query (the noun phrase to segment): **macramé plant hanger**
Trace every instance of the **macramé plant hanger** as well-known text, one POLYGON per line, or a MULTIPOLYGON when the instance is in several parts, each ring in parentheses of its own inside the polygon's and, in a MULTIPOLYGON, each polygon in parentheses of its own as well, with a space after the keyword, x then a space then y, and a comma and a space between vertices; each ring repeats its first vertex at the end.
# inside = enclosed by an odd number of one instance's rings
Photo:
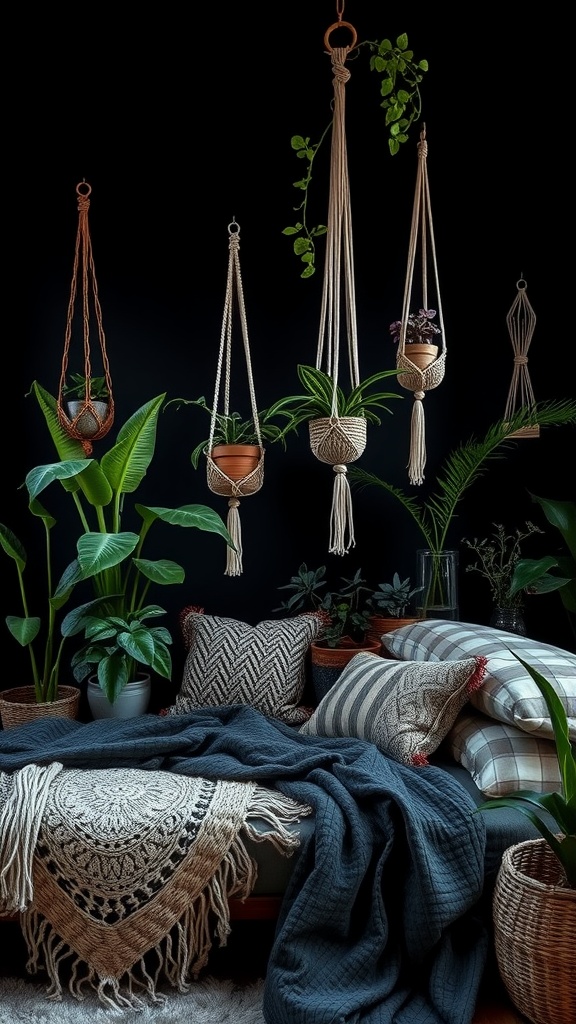
POLYGON ((326 240, 326 250, 316 368, 325 372, 332 380, 332 405, 330 417, 309 420, 310 443, 312 452, 319 461, 332 465, 335 474, 331 515, 329 552, 344 556, 355 544, 351 495, 346 465, 358 459, 365 451, 367 420, 363 417, 339 417, 337 403, 340 362, 339 354, 341 331, 340 296, 344 294, 350 384, 353 389, 360 383, 354 279, 353 245, 345 127, 345 84, 351 76, 344 63, 357 42, 356 30, 341 18, 325 32, 324 43, 332 62, 334 97, 330 165, 330 182, 326 240), (351 32, 352 40, 350 46, 332 48, 329 41, 332 32, 343 27, 351 32))
POLYGON ((398 382, 405 388, 414 392, 411 422, 410 453, 408 467, 409 482, 420 486, 424 480, 424 470, 426 461, 425 422, 423 403, 426 392, 438 386, 445 376, 446 343, 430 199, 427 165, 428 148, 425 125, 423 125, 418 146, 418 167, 409 244, 408 259, 396 364, 398 369, 404 371, 398 375, 398 382), (434 335, 437 352, 420 359, 415 345, 406 342, 412 298, 416 257, 419 253, 420 276, 421 314, 429 313, 436 314, 430 307, 431 300, 437 306, 440 332, 434 335), (432 265, 432 279, 429 283, 429 259, 432 265))
MULTIPOLYGON (((506 321, 514 352, 514 363, 513 374, 504 415, 505 422, 522 408, 533 409, 536 404, 528 370, 528 353, 536 323, 536 316, 527 296, 527 282, 522 277, 517 283, 517 296, 508 313, 506 321)), ((540 436, 540 426, 536 423, 521 428, 509 436, 517 438, 531 438, 540 436)))
POLYGON ((111 378, 94 264, 88 217, 90 202, 91 186, 84 181, 76 186, 79 213, 70 296, 67 313, 64 347, 57 401, 57 411, 60 423, 70 436, 80 440, 87 455, 92 454, 92 441, 103 438, 111 428, 114 418, 114 403, 111 378), (82 322, 83 350, 82 364, 83 372, 72 375, 78 383, 77 402, 65 401, 68 384, 67 375, 75 317, 75 311, 78 289, 81 295, 81 308, 79 316, 82 322), (91 324, 95 320, 96 324, 101 372, 96 379, 93 375, 91 352, 91 324), (98 392, 93 388, 98 380, 98 392))
POLYGON ((229 259, 225 300, 208 445, 206 449, 207 465, 207 483, 213 493, 229 497, 227 527, 236 549, 228 546, 225 575, 237 576, 242 574, 242 541, 239 508, 241 498, 254 494, 262 488, 264 473, 264 451, 254 386, 250 349, 239 256, 239 226, 235 219, 228 225, 229 237, 229 259), (215 457, 214 443, 218 422, 230 415, 232 336, 236 297, 242 334, 254 436, 257 440, 255 465, 247 471, 240 469, 238 473, 226 468, 227 464, 215 457))

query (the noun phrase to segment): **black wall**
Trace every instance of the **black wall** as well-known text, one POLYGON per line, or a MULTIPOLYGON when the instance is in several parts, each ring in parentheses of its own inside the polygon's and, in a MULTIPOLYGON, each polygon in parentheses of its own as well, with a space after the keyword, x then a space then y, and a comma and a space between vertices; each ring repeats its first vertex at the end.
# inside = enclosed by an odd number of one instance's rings
MULTIPOLYGON (((336 18, 335 4, 300 0, 287 7, 197 5, 184 16, 183 8, 118 6, 109 15, 83 8, 72 17, 46 9, 14 33, 20 62, 7 117, 5 216, 9 226, 5 303, 12 325, 5 333, 6 376, 12 403, 4 440, 8 464, 1 516, 34 552, 42 544, 20 488, 28 469, 54 457, 40 413, 26 393, 33 378, 57 392, 77 224, 76 185, 84 179, 91 185, 90 230, 116 405, 115 431, 139 405, 163 391, 169 397, 213 395, 228 259, 228 223, 235 217, 241 228, 240 257, 258 405, 299 389, 295 364, 316 361, 324 248, 320 240, 317 274, 307 281, 282 229, 293 221, 299 194, 291 185, 303 172, 289 144, 293 133, 317 140, 331 117, 332 76, 322 37, 336 18)), ((406 471, 412 398, 407 392, 381 428, 372 428, 361 465, 423 497, 434 488, 435 473, 450 450, 503 415, 513 367, 506 317, 522 275, 538 321, 530 352, 530 375, 537 400, 574 397, 569 351, 573 332, 567 247, 572 206, 568 183, 570 129, 563 52, 568 16, 555 5, 512 13, 501 23, 502 5, 484 5, 462 20, 430 6, 393 13, 385 4, 356 0, 343 12, 363 41, 406 33, 417 57, 430 61, 421 89, 429 149, 428 169, 447 343, 446 379, 425 401, 428 455, 424 487, 409 488, 406 471)), ((333 471, 314 459, 304 429, 286 452, 268 447, 263 490, 241 503, 245 572, 237 579, 224 576, 225 550, 218 537, 156 525, 147 554, 175 558, 187 569, 185 586, 158 595, 176 635, 177 610, 189 603, 256 622, 279 604, 278 589, 304 560, 312 567, 325 563, 335 579, 362 567, 371 584, 415 572, 415 550, 422 541, 402 507, 375 489, 354 494, 356 546, 344 559, 327 553, 333 471)), ((418 132, 391 158, 376 80, 364 52, 350 67, 346 106, 361 375, 396 365, 387 327, 401 312, 417 161, 418 132)), ((490 532, 495 521, 514 529, 537 515, 528 491, 558 498, 574 497, 573 432, 557 429, 515 445, 466 495, 450 541, 490 532)), ((161 415, 156 458, 136 498, 144 503, 168 506, 204 501, 226 516, 227 501, 210 493, 203 470, 193 471, 188 456, 209 425, 205 412, 172 408, 161 415)), ((568 641, 555 617, 560 601, 554 596, 534 600, 525 613, 531 634, 553 642, 568 641)), ((487 622, 491 603, 484 582, 461 571, 461 618, 487 622)), ((327 220, 328 148, 324 164, 319 157, 311 193, 311 222, 327 220)), ((2 613, 19 613, 12 565, 2 560, 2 613)), ((0 642, 25 667, 28 659, 5 633, 0 642)), ((235 381, 244 385, 239 332, 235 381)), ((63 515, 61 542, 64 546, 69 537, 63 515)), ((61 497, 45 492, 45 505, 61 497)))

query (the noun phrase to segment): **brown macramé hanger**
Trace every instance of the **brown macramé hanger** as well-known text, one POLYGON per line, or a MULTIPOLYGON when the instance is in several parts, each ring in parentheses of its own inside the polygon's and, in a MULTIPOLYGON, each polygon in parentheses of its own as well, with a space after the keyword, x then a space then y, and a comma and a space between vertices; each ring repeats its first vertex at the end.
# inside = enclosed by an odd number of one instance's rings
POLYGON ((70 436, 81 441, 87 455, 92 454, 92 441, 103 438, 111 428, 114 418, 114 404, 111 378, 93 257, 88 215, 90 203, 91 186, 84 181, 76 186, 79 213, 70 296, 67 313, 64 347, 58 393, 57 408, 59 421, 70 436), (83 345, 83 376, 85 380, 84 398, 80 402, 72 418, 68 413, 64 395, 74 323, 76 299, 80 284, 83 345), (100 404, 96 406, 91 397, 90 386, 93 375, 91 356, 91 318, 93 314, 96 322, 102 372, 108 394, 106 400, 106 412, 102 416, 100 404))
MULTIPOLYGON (((512 378, 504 414, 504 420, 508 420, 521 408, 534 409, 536 404, 528 369, 528 352, 536 324, 536 316, 527 296, 527 283, 521 275, 517 283, 517 295, 506 317, 507 326, 514 352, 514 364, 512 378)), ((529 438, 540 437, 540 426, 535 422, 522 428, 509 435, 513 438, 529 438)))

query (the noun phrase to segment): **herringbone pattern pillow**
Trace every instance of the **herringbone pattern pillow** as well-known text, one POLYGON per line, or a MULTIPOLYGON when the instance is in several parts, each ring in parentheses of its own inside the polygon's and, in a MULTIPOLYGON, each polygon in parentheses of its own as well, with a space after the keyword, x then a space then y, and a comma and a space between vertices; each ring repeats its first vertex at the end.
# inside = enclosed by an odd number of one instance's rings
POLYGON ((322 621, 315 614, 304 614, 282 620, 265 620, 254 626, 236 619, 207 615, 197 610, 190 610, 182 619, 183 636, 189 649, 185 664, 181 688, 174 705, 168 709, 168 714, 185 714, 200 707, 239 704, 250 705, 265 714, 291 725, 302 724, 309 716, 311 710, 299 707, 305 684, 306 657, 310 642, 318 636, 322 628, 322 621))

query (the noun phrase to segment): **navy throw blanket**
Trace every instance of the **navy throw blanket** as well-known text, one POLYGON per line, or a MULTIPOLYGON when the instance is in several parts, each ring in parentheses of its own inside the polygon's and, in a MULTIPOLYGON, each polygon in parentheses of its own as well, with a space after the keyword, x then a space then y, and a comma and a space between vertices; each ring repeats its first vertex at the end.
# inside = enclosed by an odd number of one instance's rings
POLYGON ((315 832, 300 850, 283 904, 269 961, 264 996, 264 1015, 268 1024, 471 1024, 488 947, 486 928, 475 908, 483 890, 485 823, 468 794, 449 774, 434 766, 408 767, 387 758, 374 745, 357 739, 304 736, 246 706, 237 705, 166 717, 149 715, 127 720, 99 720, 86 724, 59 718, 42 719, 0 733, 0 771, 11 773, 30 763, 92 769, 130 766, 212 778, 258 781, 315 808, 315 832))

